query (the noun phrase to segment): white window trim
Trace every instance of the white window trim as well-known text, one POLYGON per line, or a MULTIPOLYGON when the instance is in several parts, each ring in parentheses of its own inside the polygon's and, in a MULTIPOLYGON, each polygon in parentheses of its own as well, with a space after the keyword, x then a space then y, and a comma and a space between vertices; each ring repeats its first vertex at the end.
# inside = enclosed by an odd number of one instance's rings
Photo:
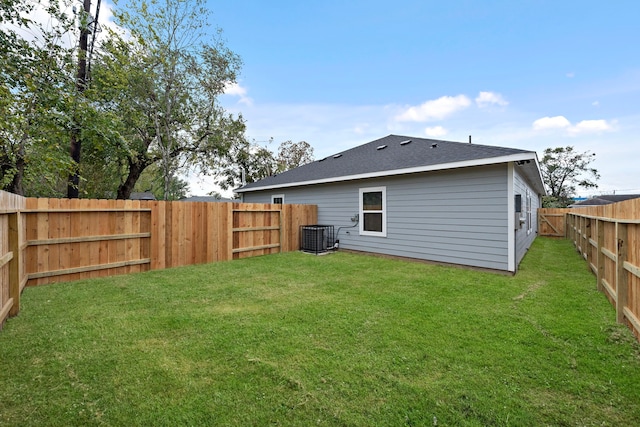
POLYGON ((271 204, 275 204, 274 200, 277 198, 281 198, 282 199, 282 203, 283 205, 285 201, 285 197, 284 194, 275 194, 271 196, 271 204))
POLYGON ((359 188, 359 234, 364 236, 385 237, 387 236, 387 213, 386 190, 386 186, 382 186, 376 187, 359 188), (365 211, 363 210, 363 194, 370 192, 382 192, 382 209, 379 211, 366 211, 368 213, 382 213, 382 232, 368 231, 364 231, 364 215, 365 211))

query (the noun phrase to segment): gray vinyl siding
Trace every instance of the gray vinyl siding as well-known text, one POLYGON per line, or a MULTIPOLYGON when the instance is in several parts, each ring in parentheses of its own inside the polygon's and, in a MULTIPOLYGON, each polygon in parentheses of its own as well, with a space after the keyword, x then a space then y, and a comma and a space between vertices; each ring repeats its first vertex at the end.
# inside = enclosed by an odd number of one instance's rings
POLYGON ((244 201, 251 203, 269 203, 273 194, 285 194, 285 203, 317 204, 318 208, 318 223, 334 225, 341 248, 501 270, 508 270, 508 240, 509 236, 507 195, 508 191, 507 164, 399 176, 352 181, 341 183, 315 185, 244 193, 244 201), (349 219, 359 212, 359 188, 386 186, 387 214, 387 237, 359 236, 359 227, 341 228, 355 225, 349 219))
POLYGON ((516 265, 519 265, 524 256, 537 235, 538 230, 537 217, 537 210, 540 206, 541 196, 534 191, 527 183, 523 177, 518 173, 516 168, 514 171, 514 194, 518 194, 522 195, 522 204, 523 214, 526 218, 526 196, 528 191, 531 197, 531 232, 527 233, 528 229, 526 222, 521 227, 517 223, 515 234, 516 260, 516 265))

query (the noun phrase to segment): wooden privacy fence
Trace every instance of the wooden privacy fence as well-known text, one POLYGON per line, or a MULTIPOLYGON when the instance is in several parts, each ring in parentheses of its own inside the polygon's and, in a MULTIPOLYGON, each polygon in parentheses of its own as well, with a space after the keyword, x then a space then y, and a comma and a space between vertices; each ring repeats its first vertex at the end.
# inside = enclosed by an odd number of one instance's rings
POLYGON ((23 256, 26 247, 24 243, 25 230, 20 211, 25 208, 25 198, 0 191, 0 329, 6 317, 18 314, 20 307, 20 295, 27 281, 24 267, 23 256))
POLYGON ((567 209, 539 209, 539 220, 550 211, 557 230, 564 230, 568 239, 572 240, 577 250, 587 262, 589 267, 596 277, 598 290, 602 291, 616 308, 618 322, 627 324, 633 331, 637 338, 640 339, 640 199, 635 199, 604 206, 567 209))
POLYGON ((313 205, 285 205, 230 203, 179 202, 67 199, 43 199, 25 198, 0 192, 0 305, 0 325, 10 315, 17 314, 19 307, 19 295, 24 286, 28 286, 122 274, 187 265, 236 259, 299 249, 299 225, 317 223, 317 207, 313 205))

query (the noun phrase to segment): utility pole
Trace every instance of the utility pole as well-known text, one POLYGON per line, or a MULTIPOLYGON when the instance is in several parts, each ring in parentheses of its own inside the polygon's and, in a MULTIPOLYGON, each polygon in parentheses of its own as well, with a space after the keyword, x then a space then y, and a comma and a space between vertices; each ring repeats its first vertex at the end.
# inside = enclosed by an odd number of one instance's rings
MULTIPOLYGON (((87 54, 89 30, 91 0, 83 0, 83 7, 84 15, 81 21, 80 36, 78 58, 78 65, 76 83, 76 89, 79 94, 83 93, 86 87, 87 77, 87 54)), ((81 147, 80 128, 76 119, 75 123, 71 133, 70 146, 70 154, 74 164, 74 171, 69 175, 67 194, 68 198, 79 198, 79 171, 81 147)))

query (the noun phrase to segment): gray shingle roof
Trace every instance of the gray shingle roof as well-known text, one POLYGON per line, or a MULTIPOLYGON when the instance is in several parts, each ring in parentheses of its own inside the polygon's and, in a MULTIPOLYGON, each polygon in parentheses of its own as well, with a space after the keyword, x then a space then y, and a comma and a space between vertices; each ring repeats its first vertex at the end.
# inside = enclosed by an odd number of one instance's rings
POLYGON ((327 157, 277 175, 265 178, 259 181, 245 185, 236 191, 242 192, 265 187, 289 186, 293 183, 301 183, 322 180, 329 181, 333 178, 337 179, 343 177, 378 173, 383 176, 386 172, 439 165, 523 154, 528 154, 535 158, 535 152, 516 149, 465 143, 419 138, 395 135, 389 135, 382 138, 327 157), (411 142, 402 144, 406 141, 411 142))
POLYGON ((599 206, 611 204, 631 199, 640 198, 640 195, 602 195, 585 200, 570 205, 570 207, 595 206, 599 206))
POLYGON ((130 200, 156 200, 156 199, 152 192, 148 191, 144 192, 132 192, 130 195, 130 200))
POLYGON ((227 198, 218 198, 214 196, 193 196, 185 198, 184 198, 177 201, 192 202, 236 202, 239 200, 234 200, 227 198))

